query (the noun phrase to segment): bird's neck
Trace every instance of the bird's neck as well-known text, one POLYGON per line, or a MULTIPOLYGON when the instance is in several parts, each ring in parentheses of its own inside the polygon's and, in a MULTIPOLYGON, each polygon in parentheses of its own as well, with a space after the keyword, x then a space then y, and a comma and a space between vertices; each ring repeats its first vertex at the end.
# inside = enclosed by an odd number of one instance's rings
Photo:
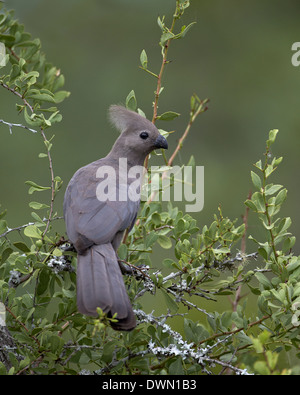
POLYGON ((121 158, 127 161, 127 168, 129 169, 134 166, 143 166, 144 164, 145 157, 145 153, 138 152, 132 149, 133 148, 128 148, 125 146, 121 146, 117 141, 110 152, 107 156, 107 159, 115 161, 119 161, 120 157, 121 158))

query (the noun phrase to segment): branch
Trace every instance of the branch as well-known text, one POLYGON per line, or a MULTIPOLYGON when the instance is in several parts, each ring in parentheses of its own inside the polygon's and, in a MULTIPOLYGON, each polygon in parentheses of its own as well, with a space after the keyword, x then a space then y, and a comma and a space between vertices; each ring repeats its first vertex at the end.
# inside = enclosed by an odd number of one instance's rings
POLYGON ((172 166, 173 162, 179 151, 182 147, 183 143, 187 136, 193 124, 200 113, 207 111, 208 107, 207 106, 203 107, 210 100, 206 99, 201 101, 200 101, 199 105, 197 109, 194 113, 191 114, 189 123, 188 124, 181 138, 179 139, 178 144, 170 158, 168 162, 168 166, 172 166))
MULTIPOLYGON (((53 211, 54 199, 55 195, 54 176, 52 159, 50 153, 50 151, 47 147, 47 153, 49 164, 50 173, 51 177, 51 198, 49 214, 45 229, 42 235, 42 239, 43 239, 48 230, 51 220, 53 211)), ((42 128, 41 127, 41 132, 44 142, 47 142, 47 139, 42 128)))
POLYGON ((13 123, 4 121, 5 120, 0 119, 0 123, 2 123, 8 126, 9 127, 9 131, 11 135, 12 133, 12 127, 20 127, 30 131, 33 133, 37 133, 37 131, 26 126, 25 125, 13 123))
MULTIPOLYGON (((7 231, 1 234, 0 237, 0 238, 5 237, 10 233, 14 231, 20 231, 22 229, 27 227, 28 226, 36 224, 33 222, 29 222, 29 223, 13 228, 7 228, 7 231)), ((62 215, 57 217, 55 217, 51 218, 51 222, 52 221, 60 219, 63 219, 62 215)), ((42 221, 44 222, 49 221, 49 218, 44 218, 42 221)))
POLYGON ((18 92, 14 89, 11 88, 6 84, 2 82, 0 82, 1 87, 2 86, 9 91, 20 98, 26 106, 30 109, 31 113, 34 113, 33 108, 25 98, 18 92))

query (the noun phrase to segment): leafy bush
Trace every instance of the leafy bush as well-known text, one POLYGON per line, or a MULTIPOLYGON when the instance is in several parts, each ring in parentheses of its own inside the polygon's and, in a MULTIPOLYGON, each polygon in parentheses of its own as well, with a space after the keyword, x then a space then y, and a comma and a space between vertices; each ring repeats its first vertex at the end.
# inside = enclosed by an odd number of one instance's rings
MULTIPOLYGON (((300 258, 292 253, 296 238, 288 232, 292 219, 277 217, 287 196, 287 190, 281 185, 271 183, 270 178, 283 159, 272 157, 271 148, 279 131, 270 131, 264 159, 257 162, 251 176, 255 191, 245 202, 246 212, 243 223, 225 218, 220 207, 211 224, 200 229, 195 219, 170 203, 163 204, 155 199, 160 190, 152 192, 142 204, 138 219, 132 231, 125 236, 119 251, 120 262, 132 268, 132 275, 126 275, 126 284, 138 321, 138 327, 130 333, 114 332, 109 325, 109 319, 99 309, 99 317, 95 319, 78 314, 76 307, 76 254, 67 249, 69 241, 55 231, 55 223, 62 220, 60 207, 55 213, 54 202, 62 184, 62 179, 54 174, 51 153, 54 137, 50 137, 51 125, 62 120, 58 106, 70 93, 63 90, 64 78, 59 69, 47 62, 38 39, 33 39, 13 17, 13 11, 3 11, 0 15, 0 39, 6 46, 6 65, 1 68, 0 84, 10 96, 15 94, 17 111, 24 114, 25 125, 0 120, 10 131, 16 127, 24 128, 44 141, 45 151, 39 154, 40 160, 47 160, 50 171, 50 178, 47 185, 39 185, 33 181, 27 181, 30 196, 48 193, 49 204, 41 203, 38 198, 29 204, 32 218, 25 224, 11 229, 5 219, 5 209, 0 215, 0 299, 5 306, 7 327, 0 325, 0 374, 201 374, 288 374, 297 372, 297 367, 280 365, 280 354, 288 351, 294 360, 298 358, 300 326, 299 318, 300 294, 300 258), (248 213, 255 214, 265 238, 258 240, 251 236, 253 252, 247 254, 245 246, 248 213), (231 294, 232 309, 221 313, 201 307, 203 301, 228 299, 231 294), (145 311, 143 297, 146 293, 150 299, 158 295, 166 312, 160 316, 145 311), (159 270, 152 267, 151 254, 159 246, 170 252, 169 258, 163 259, 159 270), (246 301, 240 293, 245 290, 252 292, 257 309, 249 314, 246 309, 246 301), (188 310, 196 311, 199 316, 197 323, 186 316, 188 310), (183 332, 174 329, 174 322, 183 321, 183 332), (12 235, 19 236, 16 242, 12 235)), ((162 61, 159 73, 149 70, 147 52, 143 49, 140 56, 140 68, 153 77, 156 82, 152 121, 167 121, 180 115, 173 111, 158 114, 158 103, 162 89, 162 76, 168 63, 168 51, 173 41, 184 37, 194 23, 184 26, 175 34, 175 28, 190 1, 176 0, 175 11, 170 28, 166 24, 164 18, 158 18, 162 61)), ((186 128, 169 160, 163 152, 164 165, 159 170, 166 176, 198 116, 206 110, 207 99, 201 101, 195 93, 191 98, 190 117, 186 128)), ((138 112, 136 94, 131 90, 126 100, 127 107, 138 112)), ((196 167, 192 156, 188 165, 196 167)), ((170 138, 168 131, 161 130, 162 134, 170 138)))

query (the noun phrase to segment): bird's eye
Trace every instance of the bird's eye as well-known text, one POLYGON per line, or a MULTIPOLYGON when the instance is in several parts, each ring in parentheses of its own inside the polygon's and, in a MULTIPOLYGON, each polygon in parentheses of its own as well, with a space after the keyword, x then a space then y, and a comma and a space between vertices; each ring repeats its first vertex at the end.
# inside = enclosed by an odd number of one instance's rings
POLYGON ((146 139, 149 137, 148 133, 144 131, 140 133, 140 137, 145 140, 146 139))

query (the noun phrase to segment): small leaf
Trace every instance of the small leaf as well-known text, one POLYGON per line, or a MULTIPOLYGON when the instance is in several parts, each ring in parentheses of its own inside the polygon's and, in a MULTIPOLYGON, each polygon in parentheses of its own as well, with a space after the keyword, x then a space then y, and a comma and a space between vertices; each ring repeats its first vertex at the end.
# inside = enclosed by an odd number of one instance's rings
POLYGON ((170 249, 172 246, 172 242, 169 237, 163 235, 159 235, 158 242, 162 248, 166 249, 170 249))
POLYGON ((52 253, 52 255, 53 255, 57 257, 58 257, 62 256, 62 252, 59 248, 55 248, 52 253))
POLYGON ((140 61, 143 68, 147 69, 148 62, 148 58, 145 50, 143 49, 140 56, 140 61))
POLYGON ((55 103, 54 97, 50 95, 51 94, 37 92, 29 95, 27 97, 35 100, 48 102, 55 103))
POLYGON ((157 119, 164 121, 170 121, 174 119, 180 115, 181 114, 172 111, 168 111, 157 117, 157 119))
POLYGON ((276 193, 284 186, 277 184, 276 185, 270 184, 265 187, 265 194, 266 196, 275 194, 276 193))
POLYGON ((251 171, 251 176, 253 184, 258 190, 260 190, 262 186, 262 183, 260 178, 255 172, 251 171))
POLYGON ((262 274, 263 273, 258 272, 256 274, 255 272, 255 277, 257 278, 259 282, 263 287, 263 288, 268 290, 272 288, 272 284, 271 283, 267 278, 267 277, 262 274))
POLYGON ((177 38, 181 38, 181 37, 183 38, 190 29, 196 22, 193 22, 191 23, 187 26, 182 26, 181 31, 178 36, 180 36, 177 38))
POLYGON ((163 32, 165 30, 165 26, 163 22, 164 22, 164 17, 162 20, 159 16, 157 20, 158 25, 163 32))
POLYGON ((25 184, 30 185, 30 187, 28 193, 31 194, 35 191, 41 191, 51 189, 50 187, 44 187, 37 184, 32 181, 26 181, 25 184))
POLYGON ((137 107, 137 101, 136 99, 134 90, 132 90, 128 95, 126 99, 126 108, 130 110, 135 111, 137 107))
POLYGON ((278 129, 274 129, 270 131, 269 134, 269 139, 267 141, 267 146, 270 147, 271 145, 272 144, 273 144, 276 138, 277 134, 279 131, 278 129))
POLYGON ((145 239, 145 247, 147 248, 152 247, 155 242, 157 241, 159 236, 156 232, 152 231, 147 236, 145 239))
POLYGON ((177 312, 177 311, 179 307, 177 303, 174 300, 165 290, 166 289, 160 288, 164 296, 167 307, 172 311, 170 312, 177 312))
POLYGON ((30 250, 25 243, 21 242, 16 242, 15 241, 14 246, 20 250, 25 253, 30 252, 30 250))
POLYGON ((29 125, 34 126, 41 126, 43 122, 42 119, 37 116, 38 115, 34 113, 30 115, 29 115, 27 111, 27 109, 25 106, 24 115, 25 120, 29 125))
POLYGON ((57 92, 54 95, 54 102, 58 104, 59 103, 60 103, 70 96, 70 93, 71 92, 62 90, 57 92))
POLYGON ((1 234, 7 231, 7 221, 5 220, 0 220, 0 234, 1 234))
POLYGON ((48 208, 51 206, 37 202, 30 202, 29 205, 29 207, 33 208, 34 210, 38 210, 46 208, 48 208))
POLYGON ((36 238, 40 239, 42 234, 42 232, 36 227, 38 226, 32 225, 28 225, 24 230, 24 235, 31 238, 36 238))
POLYGON ((165 32, 161 35, 160 44, 163 48, 164 47, 168 40, 171 39, 175 38, 175 35, 173 33, 169 32, 165 32))
POLYGON ((15 41, 15 37, 12 35, 0 34, 0 41, 6 45, 6 46, 10 48, 14 42, 15 41))
POLYGON ((245 205, 254 211, 257 211, 257 207, 256 206, 252 201, 253 200, 246 200, 244 203, 245 205))
POLYGON ((287 196, 287 189, 284 188, 284 189, 279 192, 275 199, 275 205, 281 205, 283 203, 287 196))
POLYGON ((127 258, 128 250, 127 245, 122 243, 119 248, 118 251, 118 256, 121 260, 125 260, 126 262, 127 258))

